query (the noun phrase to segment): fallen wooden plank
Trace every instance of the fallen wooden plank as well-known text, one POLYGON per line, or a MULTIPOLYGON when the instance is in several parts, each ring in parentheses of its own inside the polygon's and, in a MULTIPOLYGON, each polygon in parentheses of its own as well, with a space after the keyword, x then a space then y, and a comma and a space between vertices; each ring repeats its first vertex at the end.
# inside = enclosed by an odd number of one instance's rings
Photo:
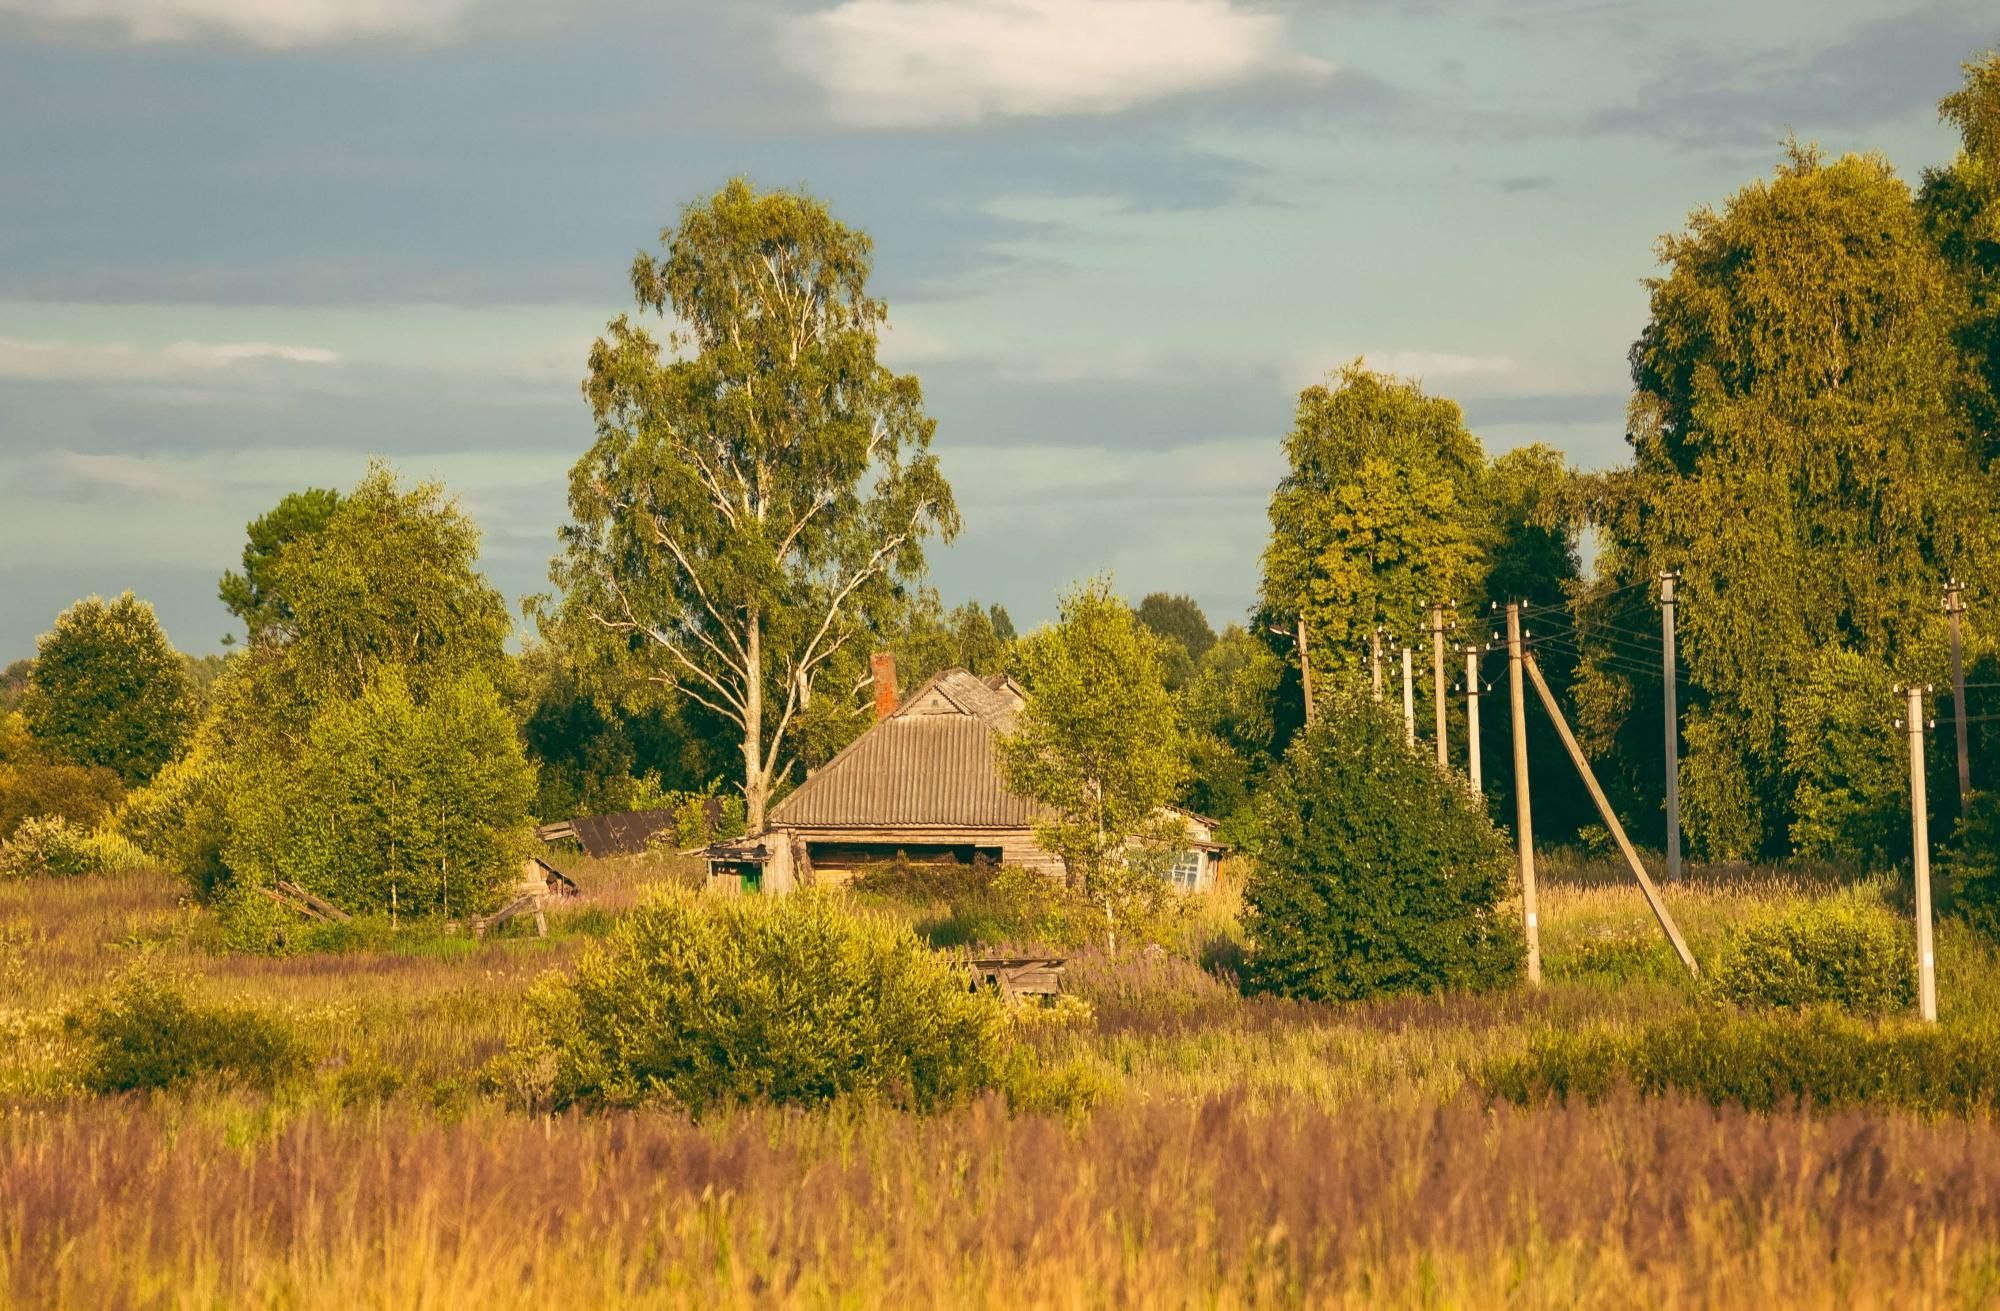
POLYGON ((340 908, 291 882, 281 880, 276 882, 275 888, 296 899, 316 912, 323 918, 341 922, 349 922, 353 918, 340 908))

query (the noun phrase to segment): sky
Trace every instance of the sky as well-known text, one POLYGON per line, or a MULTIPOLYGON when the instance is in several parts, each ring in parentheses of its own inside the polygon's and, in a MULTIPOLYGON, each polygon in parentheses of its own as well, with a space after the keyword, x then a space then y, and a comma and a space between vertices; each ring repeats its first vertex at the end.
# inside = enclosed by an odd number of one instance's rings
POLYGON ((579 386, 591 340, 631 304, 629 266, 687 206, 740 174, 765 187, 804 186, 877 243, 872 287, 890 306, 883 360, 920 378, 965 528, 930 560, 943 599, 1003 603, 1023 628, 1050 616, 1061 588, 1107 570, 1124 593, 1188 592, 1220 626, 1249 608, 1296 393, 1356 356, 1457 399, 1490 452, 1546 440, 1588 469, 1622 462, 1627 349, 1643 325, 1657 238, 1775 166, 1787 131, 1832 151, 1879 150, 1913 183, 1954 151, 1934 106, 2000 30, 1991 2, 1455 0, 651 0, 0 0, 0 664, 25 655, 75 597, 132 590, 154 603, 177 646, 210 652, 234 626, 214 595, 253 518, 300 486, 352 486, 373 455, 448 486, 483 527, 483 566, 510 600, 545 590, 570 469, 594 435, 579 386))

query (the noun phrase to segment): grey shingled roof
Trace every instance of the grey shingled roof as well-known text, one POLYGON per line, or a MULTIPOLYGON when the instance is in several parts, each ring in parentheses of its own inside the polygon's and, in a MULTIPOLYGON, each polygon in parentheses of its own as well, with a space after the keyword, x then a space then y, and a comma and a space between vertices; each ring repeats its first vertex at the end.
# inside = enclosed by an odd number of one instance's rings
POLYGON ((869 730, 772 809, 772 825, 813 828, 892 828, 897 827, 1026 828, 1037 818, 1034 804, 1006 790, 997 766, 997 735, 1009 728, 1022 700, 1012 685, 991 686, 963 670, 947 670, 913 692, 903 708, 869 730), (915 711, 931 690, 941 694, 957 712, 915 711))

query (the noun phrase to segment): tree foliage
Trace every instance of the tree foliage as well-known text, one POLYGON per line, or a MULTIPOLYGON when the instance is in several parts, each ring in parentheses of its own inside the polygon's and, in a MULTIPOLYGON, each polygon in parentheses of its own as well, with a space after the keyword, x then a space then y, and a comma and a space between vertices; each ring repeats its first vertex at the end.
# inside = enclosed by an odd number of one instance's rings
POLYGON ((1266 645, 1236 625, 1230 625, 1203 656, 1194 677, 1178 695, 1187 735, 1190 769, 1183 799, 1190 810, 1228 822, 1244 817, 1265 769, 1276 760, 1280 743, 1278 703, 1285 687, 1283 662, 1266 645))
POLYGON ((954 535, 959 522, 952 495, 929 448, 933 429, 916 378, 890 373, 875 357, 885 306, 866 292, 871 243, 803 193, 757 192, 741 179, 683 211, 680 228, 663 232, 664 257, 638 256, 631 275, 640 308, 674 315, 670 358, 651 335, 622 315, 592 349, 586 390, 597 424, 597 441, 570 474, 571 525, 552 575, 565 592, 573 631, 592 630, 650 660, 653 674, 740 731, 743 787, 752 829, 761 829, 772 787, 790 769, 789 738, 812 701, 827 664, 861 641, 902 580, 921 575, 925 538, 954 535))
POLYGON ((1482 486, 1485 458, 1455 402, 1428 395, 1415 383, 1374 372, 1357 360, 1328 382, 1301 393, 1294 427, 1283 443, 1289 469, 1270 502, 1272 536, 1263 559, 1262 605, 1268 617, 1287 621, 1302 616, 1308 627, 1316 668, 1353 667, 1377 624, 1411 642, 1430 603, 1475 596, 1484 580, 1482 486))
MULTIPOLYGON (((1797 146, 1772 180, 1745 187, 1722 211, 1702 210, 1660 247, 1667 274, 1650 282, 1651 320, 1633 350, 1633 470, 1605 481, 1598 511, 1603 543, 1595 612, 1611 625, 1634 626, 1647 582, 1664 568, 1681 570, 1680 652, 1691 683, 1683 781, 1690 838, 1698 851, 1723 858, 1780 853, 1805 811, 1827 804, 1880 811, 1892 776, 1791 739, 1824 716, 1787 705, 1827 687, 1821 653, 1835 648, 1908 681, 1935 681, 1942 673, 1941 583, 1993 560, 1997 491, 1969 427, 1964 405, 1973 381, 1955 344, 1966 313, 1965 291, 1927 238, 1908 190, 1879 158, 1852 156, 1830 163, 1797 146)), ((1621 745, 1633 758, 1656 748, 1658 730, 1628 721, 1621 745)), ((1849 841, 1853 830, 1808 820, 1797 832, 1815 844, 1849 841)), ((1969 625, 1976 653, 1993 604, 1982 600, 1969 625)))
POLYGON ((243 572, 225 572, 217 593, 224 606, 243 623, 253 643, 275 627, 290 625, 294 618, 291 606, 276 584, 275 567, 285 547, 296 541, 315 537, 324 532, 340 501, 337 491, 316 488, 288 494, 273 509, 247 525, 247 541, 242 553, 243 572))
POLYGON ((184 747, 194 725, 194 709, 184 666, 160 627, 151 606, 127 593, 108 603, 92 596, 61 613, 53 630, 41 639, 22 710, 29 732, 51 761, 85 767, 101 766, 113 770, 130 786, 149 779, 184 747))
POLYGON ((1046 806, 1049 816, 1035 827, 1040 844, 1063 859, 1072 884, 1104 908, 1113 935, 1125 904, 1146 899, 1165 881, 1152 877, 1146 862, 1171 850, 1185 835, 1181 821, 1162 818, 1161 809, 1176 799, 1186 773, 1186 751, 1176 704, 1164 685, 1159 639, 1143 627, 1105 579, 1096 579, 1067 593, 1060 602, 1058 623, 1021 639, 1015 661, 1027 700, 1013 732, 1001 739, 1000 764, 1011 789, 1046 806))
POLYGON ((1500 911, 1512 892, 1507 844, 1470 791, 1405 744, 1400 718, 1373 702, 1362 688, 1345 682, 1333 692, 1320 722, 1295 741, 1258 797, 1254 868, 1245 890, 1251 950, 1245 962, 1246 982, 1259 991, 1324 1000, 1347 1000, 1382 994, 1489 988, 1513 982, 1524 960, 1518 929, 1500 911))
POLYGON ((359 697, 333 704, 316 718, 297 758, 258 761, 232 806, 233 830, 224 858, 239 879, 261 884, 287 879, 352 912, 394 908, 406 915, 466 915, 490 909, 518 876, 535 780, 519 744, 512 717, 493 688, 475 671, 434 685, 422 701, 413 694, 397 666, 385 666, 359 697))

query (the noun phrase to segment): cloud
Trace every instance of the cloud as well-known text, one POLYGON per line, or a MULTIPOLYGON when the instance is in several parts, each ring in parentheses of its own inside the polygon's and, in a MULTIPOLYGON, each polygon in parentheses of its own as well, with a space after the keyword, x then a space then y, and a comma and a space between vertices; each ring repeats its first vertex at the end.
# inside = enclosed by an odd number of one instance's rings
POLYGON ((1364 355, 1364 362, 1370 369, 1411 379, 1426 380, 1512 374, 1517 365, 1511 357, 1503 355, 1472 355, 1419 351, 1387 351, 1364 355))
POLYGON ((181 341, 158 347, 116 343, 92 343, 0 337, 0 378, 36 380, 86 380, 153 382, 205 377, 257 363, 274 362, 285 365, 327 366, 338 362, 338 355, 324 348, 261 342, 211 342, 181 341))
POLYGON ((1684 47, 1655 78, 1640 87, 1632 103, 1600 110, 1587 121, 1591 130, 1654 137, 1689 147, 1772 144, 1788 129, 1857 131, 1910 114, 1928 115, 1938 99, 1958 85, 1961 60, 1992 43, 1995 29, 1990 17, 1967 5, 1931 4, 1901 14, 1863 22, 1831 42, 1812 48, 1796 46, 1723 54, 1701 47, 1684 47))
POLYGON ((833 7, 798 17, 780 31, 781 52, 791 67, 820 84, 837 119, 864 128, 954 127, 998 119, 1112 114, 1161 99, 1275 79, 1326 80, 1334 65, 1294 51, 1286 18, 1229 0, 844 0, 833 7))
POLYGON ((196 499, 204 498, 212 488, 207 480, 163 465, 159 462, 121 455, 62 451, 51 459, 51 485, 60 499, 67 490, 70 499, 92 499, 99 491, 196 499))
POLYGON ((18 14, 35 26, 61 31, 103 32, 133 44, 179 43, 221 39, 275 50, 389 38, 432 42, 450 37, 477 0, 0 0, 0 14, 18 14))

